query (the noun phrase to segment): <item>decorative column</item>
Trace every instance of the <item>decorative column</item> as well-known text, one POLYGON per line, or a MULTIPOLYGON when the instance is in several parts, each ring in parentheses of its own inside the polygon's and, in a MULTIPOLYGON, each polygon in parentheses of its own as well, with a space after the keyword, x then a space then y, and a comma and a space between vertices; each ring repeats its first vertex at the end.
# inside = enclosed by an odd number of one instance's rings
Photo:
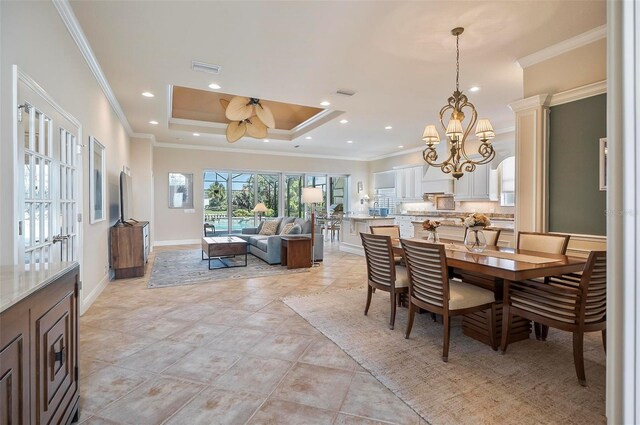
POLYGON ((549 104, 551 96, 547 94, 542 94, 514 102, 508 105, 516 115, 516 124, 515 128, 516 141, 515 152, 516 168, 515 181, 516 187, 515 234, 519 231, 547 231, 547 171, 549 104))

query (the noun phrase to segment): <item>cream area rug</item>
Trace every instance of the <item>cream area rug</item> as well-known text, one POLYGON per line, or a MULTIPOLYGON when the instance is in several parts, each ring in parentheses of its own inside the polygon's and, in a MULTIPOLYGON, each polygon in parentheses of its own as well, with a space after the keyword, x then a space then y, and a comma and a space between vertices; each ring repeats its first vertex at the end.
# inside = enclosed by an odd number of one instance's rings
POLYGON ((605 424, 605 354, 599 333, 585 334, 585 363, 588 387, 581 387, 576 378, 572 353, 572 337, 570 333, 550 329, 547 341, 536 341, 533 336, 528 340, 511 344, 504 355, 483 344, 463 335, 460 320, 453 321, 448 364, 442 361, 442 324, 433 322, 428 314, 417 315, 410 339, 404 338, 407 316, 407 308, 398 308, 395 330, 388 330, 389 310, 389 294, 378 291, 374 294, 368 317, 363 314, 366 297, 366 288, 326 292, 307 296, 285 298, 284 302, 344 350, 427 421, 433 424, 605 424))

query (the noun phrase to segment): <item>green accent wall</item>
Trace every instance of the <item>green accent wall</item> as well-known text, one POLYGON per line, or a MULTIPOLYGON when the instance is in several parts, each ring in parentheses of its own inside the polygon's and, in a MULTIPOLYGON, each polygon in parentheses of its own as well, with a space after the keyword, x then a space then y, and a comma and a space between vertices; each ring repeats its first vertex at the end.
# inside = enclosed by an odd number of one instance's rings
POLYGON ((549 167, 549 231, 554 232, 595 235, 606 235, 606 191, 599 191, 599 139, 606 137, 606 93, 550 108, 549 167))

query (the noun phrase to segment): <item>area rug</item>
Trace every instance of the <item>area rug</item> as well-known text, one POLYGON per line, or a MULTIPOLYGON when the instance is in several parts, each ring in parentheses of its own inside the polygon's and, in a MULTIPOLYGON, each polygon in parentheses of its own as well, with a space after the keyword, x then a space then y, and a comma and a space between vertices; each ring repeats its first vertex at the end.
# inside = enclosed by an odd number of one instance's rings
POLYGON ((511 344, 504 355, 462 334, 461 322, 454 319, 448 363, 442 362, 442 324, 433 322, 428 314, 417 315, 410 339, 404 338, 407 315, 407 308, 398 308, 395 330, 388 330, 389 309, 389 295, 381 292, 374 294, 368 316, 363 315, 366 293, 365 288, 326 292, 307 296, 285 298, 284 302, 326 336, 332 340, 427 421, 431 424, 605 424, 605 355, 598 332, 585 335, 585 363, 588 388, 578 385, 573 363, 571 334, 551 329, 547 341, 537 341, 533 338, 511 344))
MULTIPOLYGON (((150 279, 148 284, 148 288, 154 288, 194 284, 213 281, 241 279, 308 272, 308 269, 288 269, 279 265, 270 265, 250 254, 247 257, 247 267, 234 267, 208 270, 208 260, 201 260, 201 253, 199 249, 193 250, 181 250, 160 252, 156 254, 150 279)), ((212 261, 212 267, 220 265, 219 261, 212 261)), ((244 258, 238 256, 235 260, 244 263, 244 258)))

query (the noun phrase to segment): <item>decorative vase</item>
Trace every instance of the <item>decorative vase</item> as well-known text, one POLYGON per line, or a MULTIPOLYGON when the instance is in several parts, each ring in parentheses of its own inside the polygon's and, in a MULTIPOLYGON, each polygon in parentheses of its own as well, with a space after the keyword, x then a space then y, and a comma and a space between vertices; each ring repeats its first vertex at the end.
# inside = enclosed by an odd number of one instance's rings
POLYGON ((486 239, 483 233, 483 227, 479 226, 469 227, 465 237, 464 242, 465 247, 471 252, 479 253, 484 251, 487 245, 486 239))
POLYGON ((438 235, 437 231, 428 231, 427 233, 427 237, 426 241, 429 243, 439 243, 440 241, 439 235, 438 235))

